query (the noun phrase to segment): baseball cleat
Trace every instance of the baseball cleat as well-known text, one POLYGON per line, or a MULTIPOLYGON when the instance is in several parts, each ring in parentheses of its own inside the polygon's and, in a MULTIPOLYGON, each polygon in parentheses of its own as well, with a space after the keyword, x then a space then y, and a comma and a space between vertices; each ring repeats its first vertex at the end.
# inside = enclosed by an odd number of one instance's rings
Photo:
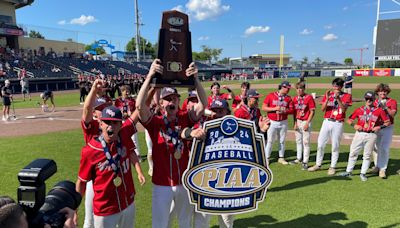
POLYGON ((148 171, 148 175, 151 176, 153 176, 153 169, 149 169, 148 171))
POLYGON ((278 161, 278 163, 285 165, 286 165, 290 164, 283 158, 279 158, 278 161))
POLYGON ((379 177, 383 179, 386 179, 387 178, 386 173, 386 171, 384 170, 380 170, 379 173, 379 177))
POLYGON ((307 170, 308 168, 308 164, 306 163, 302 163, 302 170, 307 170))
POLYGON ((368 178, 367 178, 365 174, 360 174, 360 177, 361 181, 365 182, 365 180, 366 182, 368 178))
POLYGON ((336 176, 345 177, 350 177, 351 175, 351 173, 349 172, 344 172, 340 173, 336 176))
POLYGON ((375 173, 375 174, 379 172, 379 168, 375 166, 375 167, 372 168, 370 172, 371 173, 375 173))
POLYGON ((299 164, 300 162, 300 160, 296 159, 297 160, 290 161, 289 164, 292 165, 299 164))
POLYGON ((326 173, 330 176, 331 176, 335 175, 336 171, 335 168, 331 167, 327 170, 329 171, 326 173))
POLYGON ((308 167, 308 171, 313 172, 321 169, 321 167, 317 165, 315 165, 313 166, 309 168, 308 167))

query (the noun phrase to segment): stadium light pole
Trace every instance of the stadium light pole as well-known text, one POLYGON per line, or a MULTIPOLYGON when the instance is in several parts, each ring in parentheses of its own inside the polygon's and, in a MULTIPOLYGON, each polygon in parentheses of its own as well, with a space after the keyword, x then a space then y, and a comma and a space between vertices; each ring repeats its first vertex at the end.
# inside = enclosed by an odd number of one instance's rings
POLYGON ((136 23, 135 21, 136 27, 136 52, 137 62, 141 61, 140 60, 139 43, 139 25, 140 27, 139 21, 138 4, 138 0, 135 0, 135 11, 136 23))
POLYGON ((376 24, 374 28, 373 37, 374 52, 373 50, 373 68, 375 68, 376 62, 375 55, 376 57, 376 42, 378 29, 378 25, 380 12, 380 0, 377 0, 377 7, 376 24))

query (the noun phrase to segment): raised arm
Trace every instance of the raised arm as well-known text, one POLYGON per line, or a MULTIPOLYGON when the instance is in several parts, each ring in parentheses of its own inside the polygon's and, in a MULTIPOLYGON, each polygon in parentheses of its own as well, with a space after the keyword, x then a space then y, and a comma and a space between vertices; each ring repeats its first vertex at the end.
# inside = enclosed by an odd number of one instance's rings
POLYGON ((207 104, 207 97, 204 89, 201 84, 200 80, 198 78, 198 70, 193 61, 189 66, 189 67, 186 71, 187 78, 188 77, 193 76, 195 81, 195 85, 197 92, 197 97, 199 101, 194 107, 193 119, 197 120, 203 116, 205 108, 207 104))
POLYGON ((139 119, 143 122, 147 122, 151 116, 151 113, 150 108, 146 103, 148 95, 147 93, 149 89, 151 80, 156 75, 154 74, 158 73, 162 74, 163 70, 163 66, 161 64, 161 60, 157 59, 155 59, 152 64, 150 68, 149 72, 138 94, 136 106, 137 111, 138 109, 138 113, 139 119))
POLYGON ((85 100, 83 108, 82 116, 82 120, 88 125, 93 118, 93 107, 95 102, 96 96, 97 91, 103 87, 104 81, 100 79, 96 79, 93 83, 92 87, 88 95, 85 100))

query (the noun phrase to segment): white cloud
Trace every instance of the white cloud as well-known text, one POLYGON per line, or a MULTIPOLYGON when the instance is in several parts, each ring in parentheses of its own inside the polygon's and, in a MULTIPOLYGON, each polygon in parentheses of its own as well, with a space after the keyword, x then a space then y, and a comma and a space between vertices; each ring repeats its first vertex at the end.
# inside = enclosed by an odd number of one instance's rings
POLYGON ((312 33, 313 33, 313 31, 306 28, 307 29, 305 29, 299 33, 302 35, 308 35, 312 33))
POLYGON ((183 6, 181 5, 179 5, 171 9, 173 10, 177 10, 177 11, 185 13, 185 10, 183 6))
POLYGON ((322 39, 325 41, 331 41, 339 39, 337 38, 339 37, 332 33, 328 33, 330 34, 326 34, 322 39))
POLYGON ((194 18, 200 21, 202 20, 211 19, 217 17, 225 12, 229 11, 231 6, 227 5, 221 5, 221 0, 189 0, 189 2, 185 5, 188 12, 190 14, 194 16, 194 18))
POLYGON ((75 18, 71 19, 70 24, 78 24, 83 26, 89 23, 97 22, 98 21, 95 17, 90 15, 86 16, 87 15, 82 15, 78 18, 75 18))
POLYGON ((329 30, 333 28, 333 25, 326 25, 325 24, 324 29, 329 30))
POLYGON ((197 39, 200 41, 205 41, 211 39, 207 36, 202 36, 197 39))
POLYGON ((57 24, 61 25, 65 25, 66 24, 66 20, 60 20, 62 21, 58 21, 57 24))
POLYGON ((265 42, 263 40, 259 40, 258 39, 257 44, 263 44, 265 42))
POLYGON ((344 6, 343 9, 343 11, 346 11, 350 8, 348 6, 344 6))
POLYGON ((269 31, 270 29, 270 27, 266 26, 265 27, 261 26, 251 26, 245 30, 245 35, 246 37, 252 35, 256 33, 264 33, 269 31))

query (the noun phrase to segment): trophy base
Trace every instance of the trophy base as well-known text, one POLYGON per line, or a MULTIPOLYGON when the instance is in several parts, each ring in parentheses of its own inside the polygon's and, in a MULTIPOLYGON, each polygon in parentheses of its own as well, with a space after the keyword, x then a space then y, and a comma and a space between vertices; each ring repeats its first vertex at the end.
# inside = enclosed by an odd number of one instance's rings
POLYGON ((167 87, 180 87, 191 88, 195 88, 194 78, 193 77, 189 78, 186 80, 179 80, 175 79, 171 80, 160 78, 162 77, 156 77, 159 75, 156 75, 152 80, 150 84, 150 86, 158 88, 167 87))

